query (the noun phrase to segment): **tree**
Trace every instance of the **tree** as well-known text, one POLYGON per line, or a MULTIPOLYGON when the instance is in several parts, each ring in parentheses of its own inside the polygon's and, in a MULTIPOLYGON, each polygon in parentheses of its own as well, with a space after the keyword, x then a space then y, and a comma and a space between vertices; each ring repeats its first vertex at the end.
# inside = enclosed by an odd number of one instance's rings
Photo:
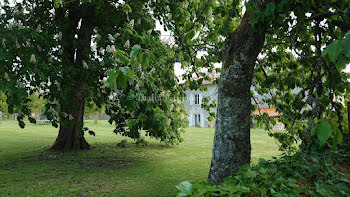
MULTIPOLYGON (((88 117, 92 114, 95 114, 99 113, 103 111, 104 110, 98 107, 93 103, 85 103, 84 112, 84 117, 86 118, 90 118, 88 117)), ((102 108, 104 108, 103 105, 102 108)))
POLYGON ((220 84, 218 94, 218 107, 214 143, 213 154, 208 182, 218 183, 245 164, 250 163, 251 152, 250 133, 251 94, 250 90, 254 69, 254 65, 257 55, 259 54, 264 42, 264 33, 256 33, 250 23, 250 13, 244 16, 240 24, 235 31, 229 34, 225 46, 225 51, 223 68, 221 74, 220 84), (241 43, 244 39, 244 44, 241 43))
POLYGON ((185 113, 178 99, 168 99, 166 107, 163 102, 147 100, 133 100, 133 105, 123 101, 122 106, 116 101, 121 92, 123 98, 132 99, 130 94, 122 94, 122 89, 129 91, 136 85, 129 85, 136 81, 151 86, 145 94, 149 97, 152 89, 161 92, 159 88, 163 88, 167 92, 169 97, 176 97, 180 96, 174 73, 169 72, 165 75, 158 71, 165 67, 170 67, 167 63, 156 66, 159 59, 149 60, 155 57, 161 57, 150 53, 142 56, 144 64, 133 64, 133 68, 142 68, 138 73, 149 72, 154 67, 152 82, 143 77, 138 77, 136 72, 129 68, 131 64, 125 65, 119 62, 120 58, 128 56, 131 60, 145 42, 166 48, 159 38, 159 31, 152 31, 155 27, 155 21, 151 14, 150 7, 153 1, 128 1, 124 2, 114 1, 56 1, 32 0, 18 3, 6 1, 1 5, 0 24, 1 43, 0 54, 0 75, 5 79, 0 81, 0 88, 7 95, 8 110, 11 114, 15 109, 20 112, 18 119, 21 127, 25 126, 23 120, 26 115, 34 123, 29 106, 31 100, 28 96, 38 92, 47 102, 45 109, 45 114, 55 127, 59 127, 58 137, 51 148, 56 150, 69 149, 87 149, 91 146, 84 139, 84 131, 94 132, 84 127, 83 120, 85 101, 93 102, 99 107, 106 103, 107 111, 111 116, 111 123, 116 122, 117 127, 116 131, 132 138, 138 138, 141 129, 145 129, 148 135, 158 138, 167 143, 175 143, 181 140, 182 127, 186 124, 184 117, 185 113), (146 105, 145 113, 137 114, 133 113, 146 105), (106 85, 105 80, 107 76, 112 77, 110 85, 106 85), (123 107, 124 111, 115 111, 115 106, 123 107), (141 128, 148 121, 152 121, 147 128, 141 128), (171 107, 178 110, 165 113, 171 107), (129 47, 139 44, 136 48, 129 47), (135 123, 136 119, 141 121, 135 123), (123 51, 128 53, 117 52, 123 51))
MULTIPOLYGON (((270 95, 263 101, 275 107, 282 114, 280 121, 284 123, 288 132, 283 134, 279 133, 271 134, 281 142, 281 149, 286 149, 299 137, 303 130, 310 132, 313 126, 319 125, 321 118, 314 124, 309 124, 304 120, 314 120, 316 116, 311 114, 321 105, 308 105, 306 101, 308 96, 304 90, 297 96, 292 96, 292 90, 297 87, 305 89, 310 88, 310 84, 319 84, 320 93, 313 89, 309 95, 316 93, 320 100, 327 101, 322 104, 322 109, 317 112, 319 117, 332 117, 333 127, 345 128, 346 122, 340 117, 345 110, 340 100, 334 100, 333 97, 348 98, 348 92, 344 91, 348 83, 346 74, 341 71, 348 61, 339 48, 329 56, 341 56, 337 69, 328 63, 327 55, 321 56, 320 51, 332 41, 339 39, 344 43, 343 38, 348 27, 349 1, 330 2, 326 1, 305 1, 291 0, 269 1, 257 1, 253 0, 247 2, 242 6, 239 1, 203 1, 199 3, 195 1, 186 1, 182 4, 189 12, 184 11, 178 6, 171 6, 173 3, 167 3, 158 10, 163 16, 180 16, 172 20, 163 20, 167 28, 174 32, 174 45, 179 51, 182 67, 188 69, 184 76, 188 85, 192 89, 199 89, 202 81, 208 79, 202 71, 205 67, 209 72, 213 71, 213 62, 222 62, 221 78, 219 84, 218 109, 212 161, 208 181, 218 183, 244 165, 250 163, 250 130, 251 110, 255 110, 258 104, 252 105, 250 101, 255 99, 250 89, 253 85, 260 95, 270 95), (320 70, 325 69, 327 73, 314 74, 318 68, 313 64, 320 56, 325 62, 320 70), (321 30, 326 37, 322 39, 320 33, 315 34, 322 20, 327 20, 321 30), (208 52, 201 58, 197 58, 199 51, 208 52), (201 80, 192 81, 193 74, 198 76, 201 80), (328 91, 332 92, 321 99, 320 96, 328 91), (241 17, 242 7, 246 8, 245 14, 241 17), (167 10, 168 7, 176 7, 176 10, 167 10), (322 86, 320 82, 328 84, 322 86), (331 73, 336 73, 334 78, 331 73)), ((333 132, 335 143, 340 143, 340 132, 333 132)), ((254 117, 268 125, 273 121, 267 118, 254 117)))
POLYGON ((4 113, 7 113, 7 110, 6 97, 4 93, 0 92, 0 111, 4 113))
MULTIPOLYGON (((250 88, 254 79, 260 94, 270 93, 276 88, 277 96, 273 95, 264 101, 278 107, 279 112, 284 113, 281 119, 285 124, 289 133, 280 140, 290 141, 288 135, 292 135, 297 130, 301 130, 300 124, 296 127, 295 121, 316 118, 310 111, 321 108, 313 106, 311 110, 299 103, 305 98, 305 90, 318 83, 318 89, 315 85, 307 96, 311 97, 314 90, 319 98, 329 89, 328 102, 322 103, 323 109, 317 111, 319 121, 327 114, 335 118, 336 126, 341 130, 345 125, 341 115, 344 108, 339 101, 334 101, 333 96, 344 96, 348 94, 343 88, 348 84, 346 75, 340 72, 349 61, 338 62, 338 68, 330 69, 331 64, 326 60, 321 64, 314 60, 321 57, 321 47, 336 39, 343 37, 345 33, 343 28, 348 26, 348 9, 349 1, 334 2, 322 1, 317 2, 311 1, 248 1, 246 5, 246 12, 236 29, 228 33, 223 50, 223 65, 220 82, 218 101, 218 110, 212 161, 208 181, 217 184, 244 165, 250 162, 251 149, 250 142, 251 96, 250 88), (259 65, 257 59, 259 53, 269 60, 264 65, 259 65), (298 96, 294 97, 290 92, 297 87, 304 88, 298 96), (327 19, 325 27, 320 28, 320 21, 327 19), (314 55, 314 59, 305 60, 305 55, 314 55), (311 62, 315 62, 320 66, 318 74, 314 75, 318 67, 311 62), (315 51, 304 43, 315 45, 315 51), (320 32, 325 32, 326 38, 322 39, 320 32), (293 113, 292 119, 287 119, 292 111, 293 113), (296 51, 294 56, 290 51, 296 51), (323 68, 328 72, 322 73, 323 68), (290 26, 296 22, 297 26, 290 26), (328 84, 323 87, 322 82, 328 84), (315 80, 310 84, 310 79, 315 80), (286 74, 289 78, 283 78, 286 74), (307 18, 307 14, 312 15, 307 18), (291 42, 286 42, 289 38, 291 42), (302 52, 300 56, 298 50, 302 52), (307 74, 311 72, 311 77, 307 74)), ((304 128, 308 125, 303 123, 304 128)))
POLYGON ((31 101, 32 102, 28 103, 28 107, 30 108, 31 112, 37 113, 41 113, 42 110, 44 110, 46 102, 43 98, 40 98, 38 94, 33 94, 29 96, 29 98, 31 101))

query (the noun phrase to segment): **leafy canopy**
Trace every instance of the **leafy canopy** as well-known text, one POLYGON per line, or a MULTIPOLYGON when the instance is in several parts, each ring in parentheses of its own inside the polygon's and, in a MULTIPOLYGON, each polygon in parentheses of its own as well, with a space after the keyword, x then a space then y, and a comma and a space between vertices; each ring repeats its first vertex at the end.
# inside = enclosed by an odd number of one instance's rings
MULTIPOLYGON (((0 81, 0 89, 6 94, 9 113, 19 112, 19 126, 25 127, 23 120, 25 116, 31 117, 30 104, 32 100, 29 96, 37 93, 47 102, 45 106, 45 114, 51 121, 53 126, 57 126, 61 118, 71 119, 73 111, 68 109, 60 109, 62 104, 70 103, 72 93, 76 92, 83 85, 85 103, 94 103, 97 107, 106 106, 106 112, 111 116, 110 123, 116 123, 115 132, 134 138, 139 138, 141 128, 149 135, 168 143, 175 143, 181 141, 180 135, 186 123, 186 116, 181 98, 184 98, 184 85, 179 85, 173 69, 173 63, 189 61, 189 56, 182 52, 178 45, 171 46, 160 39, 160 32, 155 30, 157 20, 161 21, 164 27, 176 32, 177 37, 183 37, 182 42, 194 45, 204 40, 190 41, 195 37, 194 32, 202 30, 200 24, 204 19, 198 19, 194 30, 185 37, 183 35, 191 29, 188 24, 196 13, 203 12, 203 16, 210 12, 210 7, 198 1, 179 2, 157 1, 81 1, 55 1, 33 0, 19 3, 6 1, 1 5, 0 24, 1 46, 0 51, 0 75, 5 79, 0 81), (184 25, 181 31, 175 29, 175 25, 179 30, 180 25, 184 25)), ((205 61, 205 58, 194 58, 198 61, 205 61)), ((189 53, 194 54, 192 48, 189 53)), ((30 117, 31 122, 36 122, 30 117)))

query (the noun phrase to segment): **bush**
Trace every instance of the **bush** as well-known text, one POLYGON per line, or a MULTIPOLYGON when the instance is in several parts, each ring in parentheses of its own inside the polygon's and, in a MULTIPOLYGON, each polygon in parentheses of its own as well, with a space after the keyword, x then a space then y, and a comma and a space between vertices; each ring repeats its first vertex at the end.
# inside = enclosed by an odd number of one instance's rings
POLYGON ((299 152, 292 156, 283 155, 281 158, 268 161, 261 159, 257 165, 244 166, 231 177, 226 178, 220 185, 216 185, 204 182, 192 184, 188 182, 183 182, 177 187, 180 191, 177 196, 298 196, 302 195, 315 196, 349 196, 350 192, 350 151, 339 150, 329 150, 323 153, 313 152, 299 152))

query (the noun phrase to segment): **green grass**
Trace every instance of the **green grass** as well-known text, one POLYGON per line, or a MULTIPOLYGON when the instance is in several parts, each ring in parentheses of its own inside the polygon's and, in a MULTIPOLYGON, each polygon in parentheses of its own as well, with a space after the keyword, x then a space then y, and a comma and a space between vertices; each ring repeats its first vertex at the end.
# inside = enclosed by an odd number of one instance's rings
MULTIPOLYGON (((20 129, 15 121, 1 121, 0 126, 0 196, 174 196, 177 192, 175 186, 186 180, 193 182, 206 180, 209 169, 214 132, 214 128, 188 128, 184 136, 184 142, 177 146, 167 147, 161 143, 147 137, 148 146, 137 146, 133 140, 128 139, 128 147, 122 149, 116 145, 123 139, 127 139, 113 133, 113 127, 105 121, 100 121, 96 124, 89 120, 86 125, 96 132, 96 137, 87 135, 87 141, 96 148, 86 151, 59 153, 46 150, 55 140, 58 130, 48 125, 35 125, 27 124, 25 129, 20 129)), ((265 131, 259 130, 252 130, 252 161, 256 162, 260 157, 267 158, 279 155, 277 146, 272 138, 268 137, 265 131)))

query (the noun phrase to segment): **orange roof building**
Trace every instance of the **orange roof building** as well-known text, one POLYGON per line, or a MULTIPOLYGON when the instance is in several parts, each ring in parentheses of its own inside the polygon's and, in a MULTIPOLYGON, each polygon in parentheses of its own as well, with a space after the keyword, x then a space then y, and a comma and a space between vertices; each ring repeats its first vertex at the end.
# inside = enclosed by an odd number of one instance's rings
POLYGON ((263 115, 264 113, 268 114, 269 117, 280 117, 280 114, 275 110, 277 109, 271 108, 260 108, 253 112, 254 115, 263 115))

